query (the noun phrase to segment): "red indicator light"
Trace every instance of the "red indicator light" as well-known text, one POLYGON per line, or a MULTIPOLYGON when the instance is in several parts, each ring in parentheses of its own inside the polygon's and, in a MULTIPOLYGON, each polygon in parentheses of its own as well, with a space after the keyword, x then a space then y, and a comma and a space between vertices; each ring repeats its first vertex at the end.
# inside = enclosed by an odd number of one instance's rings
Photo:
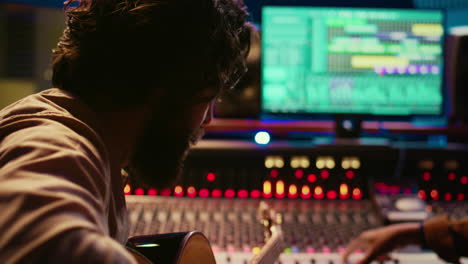
POLYGON ((156 196, 157 194, 157 190, 153 188, 150 188, 148 191, 148 195, 152 196, 156 196))
POLYGON ((208 173, 206 177, 207 181, 211 182, 215 180, 216 178, 215 174, 213 173, 208 173))
POLYGON ((333 190, 329 190, 327 193, 327 195, 326 195, 328 199, 333 200, 337 198, 337 192, 333 190))
POLYGON ((463 193, 459 193, 457 196, 457 200, 461 201, 465 199, 465 195, 463 193))
POLYGON ((330 175, 328 170, 322 170, 320 173, 320 175, 322 179, 326 179, 329 178, 330 175))
POLYGON ((199 194, 200 197, 205 198, 209 197, 210 192, 209 191, 208 189, 200 189, 199 194))
POLYGON ((358 188, 354 188, 352 193, 352 197, 354 200, 358 200, 362 199, 363 193, 362 195, 362 191, 358 188))
POLYGON ((312 183, 316 181, 317 179, 316 175, 314 174, 310 174, 309 176, 308 174, 307 180, 312 183))
POLYGON ((171 194, 171 189, 167 188, 168 189, 163 189, 161 192, 161 196, 170 196, 171 194))
POLYGON ((218 189, 214 189, 212 192, 212 197, 216 198, 220 198, 222 195, 222 191, 218 189))
POLYGON ((314 198, 319 199, 323 199, 324 197, 324 192, 322 187, 318 186, 316 188, 315 186, 314 193, 314 198))
POLYGON ((449 173, 448 176, 448 180, 452 181, 455 180, 456 176, 456 174, 452 172, 453 173, 449 173))
POLYGON ((433 200, 439 200, 439 195, 438 191, 434 189, 434 190, 431 191, 430 195, 433 200))
POLYGON ((124 188, 124 194, 126 195, 130 195, 131 193, 131 186, 128 184, 126 184, 124 188))
POLYGON ((270 177, 275 178, 277 178, 279 175, 279 171, 275 169, 274 169, 270 171, 270 177))
POLYGON ((346 178, 351 179, 352 179, 356 176, 355 175, 354 171, 348 170, 345 174, 346 178))
POLYGON ((468 184, 468 177, 466 176, 461 177, 461 180, 460 180, 462 184, 468 184))
POLYGON ((302 179, 304 175, 304 171, 302 170, 296 170, 295 173, 295 178, 300 179, 302 179))
POLYGON ((296 185, 293 184, 289 186, 289 190, 288 195, 289 198, 293 199, 298 197, 298 190, 296 185))
POLYGON ((138 195, 144 195, 144 190, 142 188, 138 188, 135 190, 135 194, 138 195))
POLYGON ((183 195, 183 188, 180 186, 176 186, 174 189, 174 195, 178 197, 184 196, 183 195))
POLYGON ((425 181, 429 181, 431 178, 431 174, 428 172, 424 172, 422 178, 423 176, 423 180, 425 181))
POLYGON ((237 196, 242 199, 248 198, 249 194, 247 190, 240 190, 239 189, 238 194, 237 196))
POLYGON ((426 192, 424 190, 420 190, 419 192, 418 190, 418 197, 422 200, 426 200, 427 198, 426 192))
POLYGON ((195 197, 196 195, 196 191, 195 187, 191 186, 189 188, 188 186, 187 192, 187 196, 191 197, 195 197))
POLYGON ((311 196, 311 191, 309 186, 305 185, 301 188, 301 198, 305 199, 309 199, 311 196))
POLYGON ((252 190, 250 194, 251 198, 257 199, 261 197, 261 192, 258 190, 252 190))
POLYGON ((235 191, 231 189, 227 189, 229 190, 226 190, 224 196, 227 198, 234 198, 235 196, 235 191))
POLYGON ((444 196, 445 201, 451 201, 452 199, 452 194, 450 193, 446 193, 444 196))

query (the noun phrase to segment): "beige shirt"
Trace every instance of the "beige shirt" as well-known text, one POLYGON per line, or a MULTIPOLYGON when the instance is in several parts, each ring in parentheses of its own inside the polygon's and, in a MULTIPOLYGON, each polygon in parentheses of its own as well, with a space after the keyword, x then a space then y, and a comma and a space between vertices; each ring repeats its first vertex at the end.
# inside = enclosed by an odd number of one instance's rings
POLYGON ((117 164, 110 164, 109 154, 99 134, 99 125, 92 111, 67 92, 57 89, 50 89, 23 99, 7 107, 0 111, 0 263, 57 263, 134 263, 133 259, 122 245, 127 240, 129 224, 120 170, 117 164))

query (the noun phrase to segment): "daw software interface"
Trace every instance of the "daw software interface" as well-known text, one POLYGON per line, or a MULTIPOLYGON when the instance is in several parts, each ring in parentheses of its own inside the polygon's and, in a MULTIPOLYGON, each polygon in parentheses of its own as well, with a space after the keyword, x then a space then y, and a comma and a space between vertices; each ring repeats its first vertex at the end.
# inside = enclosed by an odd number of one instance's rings
POLYGON ((439 10, 377 9, 295 7, 275 6, 267 6, 262 8, 262 67, 261 104, 263 113, 289 113, 360 114, 394 116, 431 115, 438 115, 442 113, 444 95, 442 87, 443 83, 443 72, 444 14, 439 10))

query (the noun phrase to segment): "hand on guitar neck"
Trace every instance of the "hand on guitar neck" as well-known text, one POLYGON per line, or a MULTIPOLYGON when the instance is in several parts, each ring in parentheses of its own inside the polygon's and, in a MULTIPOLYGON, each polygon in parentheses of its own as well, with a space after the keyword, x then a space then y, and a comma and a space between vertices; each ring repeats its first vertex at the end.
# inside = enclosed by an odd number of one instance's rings
MULTIPOLYGON (((130 253, 134 256, 138 263, 143 264, 153 263, 156 264, 167 264, 171 263, 182 264, 196 263, 207 264, 215 264, 216 262, 209 242, 205 236, 199 232, 183 232, 181 233, 175 233, 156 235, 135 236, 130 238, 127 243, 127 247, 130 253)), ((258 217, 265 230, 265 244, 258 254, 256 254, 250 262, 252 264, 270 264, 274 262, 285 248, 281 226, 281 215, 277 214, 264 202, 260 202, 258 213, 258 217)))

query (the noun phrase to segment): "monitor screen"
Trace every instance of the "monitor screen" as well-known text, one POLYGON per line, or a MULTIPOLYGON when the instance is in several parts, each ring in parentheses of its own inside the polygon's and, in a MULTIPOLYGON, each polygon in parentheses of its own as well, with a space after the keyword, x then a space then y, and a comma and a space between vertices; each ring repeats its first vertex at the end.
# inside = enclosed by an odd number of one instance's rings
POLYGON ((440 115, 443 111, 443 69, 444 17, 441 10, 381 9, 359 8, 333 8, 266 6, 262 10, 262 64, 261 105, 263 114, 356 114, 386 116, 440 115))

